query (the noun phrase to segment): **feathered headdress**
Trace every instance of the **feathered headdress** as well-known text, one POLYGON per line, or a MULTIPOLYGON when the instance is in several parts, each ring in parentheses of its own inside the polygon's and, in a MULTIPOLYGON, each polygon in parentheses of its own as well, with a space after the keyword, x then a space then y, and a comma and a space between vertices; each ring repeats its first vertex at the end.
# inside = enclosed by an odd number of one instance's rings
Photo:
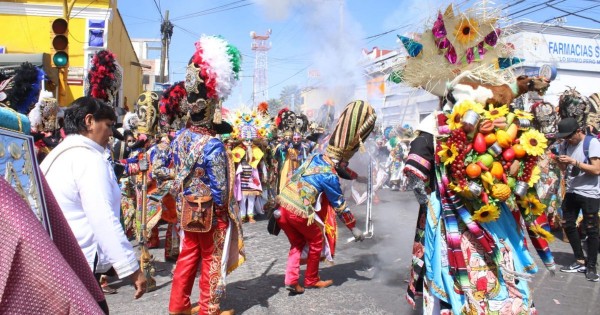
POLYGON ((230 126, 223 129, 219 128, 222 123, 221 101, 228 97, 234 85, 238 78, 241 67, 241 54, 237 48, 227 43, 223 38, 219 37, 202 35, 196 45, 196 50, 189 63, 186 71, 185 86, 187 93, 187 105, 185 109, 190 112, 193 123, 215 129, 219 133, 228 133, 226 129, 231 130, 230 126))
POLYGON ((269 115, 268 111, 269 107, 268 103, 266 102, 260 102, 257 107, 257 111, 263 115, 269 115))
POLYGON ((102 100, 114 107, 118 107, 117 93, 122 83, 122 75, 114 54, 107 50, 101 50, 95 54, 91 62, 91 67, 88 73, 85 89, 86 89, 86 95, 102 100))
MULTIPOLYGON (((167 132, 174 127, 173 124, 176 119, 180 119, 182 115, 181 108, 181 103, 184 102, 187 95, 184 82, 180 81, 168 87, 162 95, 160 100, 159 111, 160 115, 159 122, 159 128, 162 133, 167 132)), ((177 130, 179 126, 175 127, 177 130)))
POLYGON ((0 83, 0 102, 23 114, 27 114, 31 108, 35 105, 38 100, 41 88, 41 84, 44 79, 44 73, 42 70, 28 62, 24 62, 13 76, 7 78, 0 83))

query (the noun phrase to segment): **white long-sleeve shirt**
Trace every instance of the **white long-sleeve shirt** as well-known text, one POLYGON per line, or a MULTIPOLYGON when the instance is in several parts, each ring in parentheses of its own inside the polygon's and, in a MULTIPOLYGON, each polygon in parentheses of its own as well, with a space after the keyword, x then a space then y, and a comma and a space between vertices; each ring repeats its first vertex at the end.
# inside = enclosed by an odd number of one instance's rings
POLYGON ((40 166, 45 175, 50 187, 62 210, 86 258, 91 269, 94 270, 94 261, 97 253, 98 261, 95 272, 105 272, 112 265, 120 278, 126 277, 139 269, 135 253, 123 230, 119 220, 121 193, 110 162, 104 156, 104 148, 85 136, 77 135, 69 135, 48 155, 40 166))

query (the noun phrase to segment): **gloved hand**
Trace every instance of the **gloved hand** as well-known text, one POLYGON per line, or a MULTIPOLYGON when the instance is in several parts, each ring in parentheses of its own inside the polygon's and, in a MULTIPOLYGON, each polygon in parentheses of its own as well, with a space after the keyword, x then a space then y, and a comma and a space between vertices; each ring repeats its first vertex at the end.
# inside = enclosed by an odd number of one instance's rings
POLYGON ((148 170, 149 166, 148 160, 145 158, 143 158, 138 161, 138 165, 141 172, 146 171, 148 170))
POLYGON ((360 241, 362 242, 365 238, 365 237, 362 231, 359 229, 355 227, 351 230, 356 242, 360 241))

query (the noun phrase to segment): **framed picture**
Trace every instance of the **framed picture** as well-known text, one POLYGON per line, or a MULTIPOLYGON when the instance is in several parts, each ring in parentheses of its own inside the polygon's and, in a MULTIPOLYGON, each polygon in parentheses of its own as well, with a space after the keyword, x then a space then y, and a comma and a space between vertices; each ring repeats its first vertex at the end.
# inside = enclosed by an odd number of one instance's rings
POLYGON ((33 137, 28 135, 0 128, 0 174, 15 190, 29 206, 52 239, 52 234, 44 195, 40 172, 35 154, 33 137))

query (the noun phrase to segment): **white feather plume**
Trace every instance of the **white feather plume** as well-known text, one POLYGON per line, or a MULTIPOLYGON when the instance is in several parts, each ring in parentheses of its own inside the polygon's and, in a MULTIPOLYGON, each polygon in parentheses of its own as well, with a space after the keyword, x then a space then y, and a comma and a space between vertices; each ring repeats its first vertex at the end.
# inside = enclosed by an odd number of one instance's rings
POLYGON ((218 97, 222 99, 228 97, 236 81, 235 74, 230 56, 227 52, 227 42, 223 39, 218 37, 202 35, 199 41, 199 43, 202 48, 202 58, 211 68, 206 70, 216 77, 216 85, 215 89, 218 97))

